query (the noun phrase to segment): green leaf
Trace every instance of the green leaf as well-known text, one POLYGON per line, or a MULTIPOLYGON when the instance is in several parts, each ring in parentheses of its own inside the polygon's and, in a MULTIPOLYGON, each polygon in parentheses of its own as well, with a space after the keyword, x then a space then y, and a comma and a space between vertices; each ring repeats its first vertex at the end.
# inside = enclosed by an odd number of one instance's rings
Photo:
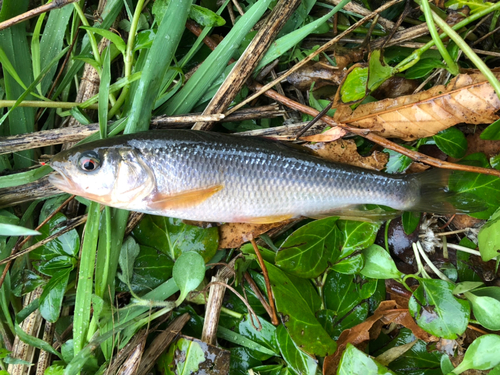
POLYGON ((176 284, 180 290, 180 294, 176 303, 179 305, 186 297, 188 293, 196 289, 204 279, 205 273, 205 263, 202 256, 196 252, 190 251, 181 254, 174 264, 172 273, 176 284))
POLYGON ((500 119, 498 120, 497 120, 491 124, 480 134, 480 138, 484 140, 500 140, 500 119))
POLYGON ((442 63, 440 59, 432 58, 421 58, 420 61, 411 67, 406 71, 405 76, 408 79, 419 79, 425 77, 435 69, 438 68, 446 68, 446 65, 442 63))
POLYGON ((324 288, 323 287, 324 299, 326 308, 335 312, 337 322, 341 321, 346 315, 350 314, 354 307, 374 294, 377 286, 377 281, 367 279, 361 276, 353 275, 346 275, 335 272, 329 272, 325 281, 324 288))
POLYGON ((390 65, 386 64, 381 61, 381 50, 375 50, 371 52, 369 59, 369 63, 368 80, 367 87, 370 93, 378 88, 383 83, 388 79, 394 75, 394 69, 390 65))
MULTIPOLYGON (((275 356, 279 354, 278 344, 276 340, 276 327, 262 318, 259 317, 259 320, 263 328, 259 331, 255 329, 252 325, 250 321, 251 317, 250 315, 246 315, 244 320, 241 321, 238 326, 238 331, 242 336, 246 337, 254 342, 259 344, 273 352, 275 356)), ((252 356, 261 360, 266 360, 272 357, 268 354, 263 354, 258 351, 251 351, 252 356)), ((257 326, 254 317, 254 324, 257 326)), ((252 348, 247 348, 250 350, 252 348)))
POLYGON ((335 224, 338 218, 334 217, 330 217, 308 223, 291 234, 282 244, 276 256, 276 265, 281 268, 294 275, 305 278, 313 278, 318 276, 325 271, 328 266, 328 262, 334 253, 339 251, 335 245, 340 234, 335 224))
POLYGON ((318 366, 315 360, 303 352, 297 347, 291 338, 283 324, 277 327, 276 334, 277 340, 281 354, 287 364, 296 374, 307 375, 315 375, 318 366))
POLYGON ((408 235, 412 234, 417 228, 420 222, 421 213, 411 212, 404 212, 402 216, 402 223, 404 232, 408 235))
POLYGON ((189 14, 189 18, 193 19, 195 21, 200 25, 205 27, 207 26, 212 27, 221 26, 225 25, 226 21, 222 17, 208 9, 194 4, 191 7, 189 14))
POLYGON ((478 242, 479 250, 481 254, 482 261, 488 261, 497 257, 500 253, 500 209, 493 214, 488 222, 484 225, 481 228, 478 235, 478 242))
POLYGON ((361 271, 361 274, 369 278, 382 279, 400 279, 403 275, 397 268, 393 260, 385 249, 378 245, 373 244, 362 252, 366 261, 364 267, 361 271))
POLYGON ((356 67, 350 71, 343 84, 340 92, 342 103, 350 103, 358 101, 362 99, 366 96, 366 91, 368 79, 368 68, 356 67))
POLYGON ((35 348, 41 349, 58 357, 61 358, 61 354, 53 348, 50 344, 43 340, 28 334, 21 328, 19 324, 15 324, 15 332, 19 339, 25 343, 35 348))
POLYGON ((110 48, 108 47, 103 51, 102 66, 102 70, 100 78, 99 88, 98 111, 98 119, 101 139, 107 138, 108 134, 107 124, 108 120, 108 109, 109 107, 108 102, 110 83, 111 78, 110 63, 110 48))
POLYGON ((332 265, 331 269, 337 272, 344 274, 354 274, 359 273, 362 269, 364 265, 364 259, 362 254, 356 254, 356 255, 349 257, 344 258, 338 262, 332 265))
POLYGON ((119 264, 122 271, 121 273, 118 273, 118 278, 123 282, 129 286, 132 278, 133 272, 134 263, 140 251, 140 247, 135 241, 132 237, 128 237, 123 243, 121 249, 119 259, 119 264))
MULTIPOLYGON (((80 249, 80 238, 76 229, 74 229, 66 233, 65 233, 40 247, 30 254, 31 258, 38 260, 42 258, 46 260, 57 255, 65 255, 73 257, 76 257, 80 249)), ((61 225, 66 222, 67 218, 63 214, 59 212, 50 219, 44 226, 40 228, 41 235, 40 239, 44 239, 56 233, 62 229, 61 225)), ((42 217, 40 221, 45 220, 42 217)), ((51 202, 47 201, 46 205, 51 202)), ((43 208, 42 210, 42 215, 43 217, 43 208)))
MULTIPOLYGON (((456 254, 457 264, 457 268, 458 276, 460 281, 482 281, 482 279, 474 270, 473 264, 470 260, 471 254, 459 250, 456 254)), ((476 249, 478 246, 466 237, 464 237, 459 243, 459 245, 472 249, 476 249)))
MULTIPOLYGON (((383 152, 389 154, 389 160, 385 167, 385 172, 393 174, 394 173, 403 173, 411 164, 413 162, 411 158, 396 151, 387 149, 384 149, 383 152)), ((412 149, 410 146, 406 148, 412 149)))
POLYGON ((269 356, 273 356, 277 354, 274 351, 269 349, 266 347, 255 342, 250 339, 231 330, 220 325, 217 330, 217 337, 246 348, 252 351, 256 351, 269 356))
POLYGON ((71 271, 71 267, 70 268, 62 269, 55 273, 44 287, 42 295, 40 297, 40 313, 44 319, 50 322, 55 323, 59 318, 61 307, 71 271))
POLYGON ((183 252, 195 251, 201 255, 206 262, 210 261, 217 251, 219 238, 219 233, 217 227, 207 228, 202 228, 186 224, 180 219, 146 215, 131 233, 139 244, 153 247, 158 250, 170 256, 172 260, 176 260, 183 252))
POLYGON ((354 221, 338 220, 337 225, 343 236, 343 242, 344 244, 341 250, 340 260, 350 255, 355 251, 365 249, 374 243, 376 235, 381 224, 376 224, 364 222, 354 221))
POLYGON ((337 373, 339 375, 384 375, 395 374, 355 347, 352 344, 348 343, 340 361, 337 373))
POLYGON ((367 302, 363 302, 356 305, 352 310, 342 317, 338 316, 336 311, 325 309, 318 311, 317 317, 321 324, 332 339, 337 340, 343 331, 353 327, 363 322, 367 319, 369 311, 369 306, 367 302))
MULTIPOLYGON (((139 254, 135 260, 132 277, 130 281, 130 289, 136 294, 148 291, 158 286, 168 280, 172 275, 172 271, 174 263, 168 256, 151 247, 144 246, 140 246, 140 250, 139 254)), ((129 290, 125 284, 121 284, 116 287, 120 291, 125 292, 129 290)))
POLYGON ((26 228, 25 228, 21 226, 10 224, 0 223, 0 236, 27 236, 40 235, 41 233, 32 229, 26 228))
POLYGON ((459 374, 469 369, 483 370, 487 370, 500 364, 500 357, 498 354, 500 351, 500 335, 488 334, 479 337, 475 340, 472 343, 468 348, 464 356, 462 363, 453 370, 453 373, 459 374))
POLYGON ((469 321, 470 311, 470 307, 468 302, 454 297, 452 293, 454 288, 453 284, 442 280, 426 279, 418 278, 420 285, 414 292, 409 302, 409 310, 419 326, 426 331, 438 337, 442 337, 448 339, 455 339, 464 332, 469 321))
POLYGON ((119 51, 123 54, 125 54, 126 48, 126 44, 122 38, 118 35, 108 30, 103 29, 95 27, 85 26, 80 26, 80 28, 97 34, 107 39, 112 42, 119 51))
POLYGON ((472 306, 472 310, 477 321, 484 327, 490 330, 495 331, 500 330, 500 301, 494 298, 487 296, 478 296, 471 292, 464 292, 465 296, 470 302, 472 306))
POLYGON ((271 282, 272 289, 275 297, 277 309, 286 325, 288 331, 294 342, 306 352, 322 356, 333 353, 336 349, 336 345, 319 323, 311 309, 298 290, 287 275, 278 268, 266 262, 266 267, 268 271, 271 282))
POLYGON ((470 291, 484 285, 484 283, 483 282, 475 281, 464 281, 466 282, 461 282, 456 284, 455 288, 453 290, 453 294, 455 295, 462 294, 466 292, 470 291))
POLYGON ((460 158, 464 157, 467 150, 467 141, 464 134, 461 131, 454 127, 452 127, 439 132, 433 136, 435 142, 439 149, 449 156, 456 158, 460 158))

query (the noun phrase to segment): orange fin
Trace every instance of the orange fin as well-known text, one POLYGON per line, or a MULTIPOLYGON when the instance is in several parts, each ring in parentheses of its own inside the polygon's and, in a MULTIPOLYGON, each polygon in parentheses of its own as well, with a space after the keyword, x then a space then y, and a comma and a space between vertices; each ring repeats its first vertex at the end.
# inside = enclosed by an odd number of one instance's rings
POLYGON ((294 215, 289 214, 291 215, 282 215, 268 216, 258 217, 242 218, 241 221, 237 219, 237 222, 256 224, 267 224, 279 222, 288 220, 294 217, 294 215))
POLYGON ((158 193, 157 194, 153 194, 149 200, 148 208, 154 210, 169 210, 192 207, 200 204, 213 195, 223 189, 223 185, 215 185, 206 188, 186 191, 170 195, 166 195, 158 193))

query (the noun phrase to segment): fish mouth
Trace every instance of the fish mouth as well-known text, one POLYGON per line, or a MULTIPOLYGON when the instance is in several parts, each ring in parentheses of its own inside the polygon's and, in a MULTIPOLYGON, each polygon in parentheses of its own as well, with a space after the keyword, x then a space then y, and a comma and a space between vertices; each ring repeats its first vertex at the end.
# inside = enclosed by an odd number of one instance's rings
POLYGON ((52 166, 56 171, 55 173, 51 173, 48 178, 50 183, 53 185, 57 188, 65 192, 69 193, 76 194, 78 189, 76 187, 74 183, 66 176, 60 171, 56 169, 52 166))

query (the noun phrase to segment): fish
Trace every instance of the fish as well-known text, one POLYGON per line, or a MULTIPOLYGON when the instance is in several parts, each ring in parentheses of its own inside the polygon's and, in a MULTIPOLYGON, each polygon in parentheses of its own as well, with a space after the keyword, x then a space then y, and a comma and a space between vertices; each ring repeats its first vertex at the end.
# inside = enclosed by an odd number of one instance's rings
POLYGON ((448 174, 442 170, 405 175, 394 175, 332 162, 290 145, 263 138, 187 130, 158 130, 119 136, 82 144, 58 154, 51 159, 50 165, 55 171, 48 179, 58 189, 108 206, 151 214, 183 219, 188 221, 266 224, 302 217, 319 218, 338 215, 373 220, 373 216, 365 209, 366 205, 380 205, 389 207, 399 213, 403 211, 423 211, 441 214, 458 212, 451 202, 455 194, 447 190, 448 174))

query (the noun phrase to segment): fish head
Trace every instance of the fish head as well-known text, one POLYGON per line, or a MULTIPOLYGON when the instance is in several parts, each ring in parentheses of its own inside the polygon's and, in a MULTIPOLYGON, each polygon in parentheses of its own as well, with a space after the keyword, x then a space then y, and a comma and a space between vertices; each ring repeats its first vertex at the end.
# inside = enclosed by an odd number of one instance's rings
POLYGON ((156 182, 154 174, 135 149, 126 146, 104 147, 96 147, 92 148, 85 145, 61 152, 52 158, 49 165, 58 173, 50 174, 49 181, 57 188, 68 193, 77 195, 109 206, 132 209, 147 197, 156 188, 156 182))

